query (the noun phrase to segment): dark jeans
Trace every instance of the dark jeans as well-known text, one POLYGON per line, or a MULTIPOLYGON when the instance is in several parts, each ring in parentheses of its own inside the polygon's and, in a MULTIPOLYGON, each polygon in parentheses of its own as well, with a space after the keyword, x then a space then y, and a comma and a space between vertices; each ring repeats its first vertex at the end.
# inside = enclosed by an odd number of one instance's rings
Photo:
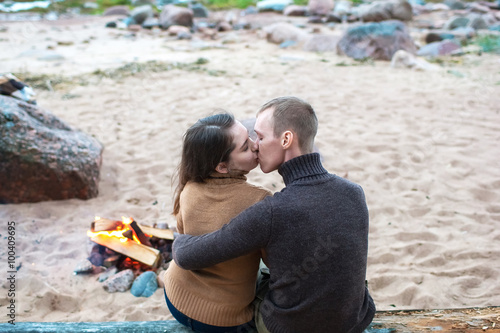
POLYGON ((180 323, 190 328, 194 331, 200 333, 240 333, 255 332, 255 327, 253 323, 253 320, 245 324, 237 326, 225 327, 209 325, 195 320, 185 315, 175 308, 168 298, 164 289, 165 299, 168 307, 173 317, 180 323))

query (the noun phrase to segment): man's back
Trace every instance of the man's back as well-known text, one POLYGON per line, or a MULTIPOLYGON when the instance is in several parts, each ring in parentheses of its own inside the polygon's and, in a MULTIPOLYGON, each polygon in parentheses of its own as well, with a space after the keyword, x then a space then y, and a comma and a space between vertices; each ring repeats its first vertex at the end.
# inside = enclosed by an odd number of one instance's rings
POLYGON ((321 170, 310 172, 309 167, 318 161, 313 161, 301 166, 295 163, 283 165, 280 171, 284 178, 287 186, 270 200, 272 207, 272 236, 266 248, 267 258, 271 273, 270 290, 261 307, 262 314, 267 327, 271 331, 320 332, 328 328, 329 332, 348 332, 359 324, 367 322, 355 331, 362 331, 373 317, 374 305, 365 287, 365 281, 368 238, 368 213, 363 192, 360 186, 321 170))
POLYGON ((281 165, 279 171, 285 182, 287 188, 249 208, 220 230, 200 237, 180 236, 174 243, 174 259, 184 269, 196 269, 242 255, 258 248, 265 250, 271 275, 269 290, 261 306, 261 312, 267 329, 271 332, 362 332, 371 321, 375 312, 375 306, 365 286, 368 234, 368 214, 363 192, 360 186, 328 173, 322 166, 318 154, 310 154, 297 157, 281 165))

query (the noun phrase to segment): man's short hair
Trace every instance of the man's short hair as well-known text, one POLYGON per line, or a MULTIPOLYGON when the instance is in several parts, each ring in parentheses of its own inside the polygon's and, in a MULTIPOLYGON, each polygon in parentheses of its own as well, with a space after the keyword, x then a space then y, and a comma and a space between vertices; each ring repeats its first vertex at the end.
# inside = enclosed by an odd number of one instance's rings
POLYGON ((318 126, 318 121, 315 112, 310 104, 299 98, 291 96, 286 96, 273 99, 264 104, 259 110, 257 114, 259 114, 268 109, 273 108, 273 128, 275 137, 278 137, 287 130, 292 130, 298 137, 299 147, 303 153, 309 153, 313 151, 314 139, 316 135, 318 126))

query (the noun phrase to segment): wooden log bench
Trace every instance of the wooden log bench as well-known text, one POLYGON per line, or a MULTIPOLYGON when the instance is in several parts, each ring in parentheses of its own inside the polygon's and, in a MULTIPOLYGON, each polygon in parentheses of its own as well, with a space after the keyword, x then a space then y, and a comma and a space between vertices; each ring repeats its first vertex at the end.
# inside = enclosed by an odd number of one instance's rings
MULTIPOLYGON (((443 332, 463 332, 468 333, 485 332, 500 333, 500 307, 484 307, 482 308, 448 309, 436 310, 404 310, 382 311, 377 312, 372 324, 366 331, 370 333, 443 332)), ((0 332, 47 333, 72 332, 112 332, 135 333, 189 333, 193 331, 174 320, 162 321, 118 322, 61 322, 57 323, 45 322, 16 322, 15 325, 4 323, 0 323, 0 332)))

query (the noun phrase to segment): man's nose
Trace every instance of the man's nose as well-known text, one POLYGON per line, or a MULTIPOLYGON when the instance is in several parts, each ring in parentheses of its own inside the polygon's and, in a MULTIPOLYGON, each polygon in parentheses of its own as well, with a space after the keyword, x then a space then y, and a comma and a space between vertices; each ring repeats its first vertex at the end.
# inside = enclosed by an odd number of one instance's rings
POLYGON ((252 152, 258 152, 258 148, 259 148, 258 144, 258 140, 257 138, 254 142, 252 139, 250 139, 251 143, 251 148, 252 152))

